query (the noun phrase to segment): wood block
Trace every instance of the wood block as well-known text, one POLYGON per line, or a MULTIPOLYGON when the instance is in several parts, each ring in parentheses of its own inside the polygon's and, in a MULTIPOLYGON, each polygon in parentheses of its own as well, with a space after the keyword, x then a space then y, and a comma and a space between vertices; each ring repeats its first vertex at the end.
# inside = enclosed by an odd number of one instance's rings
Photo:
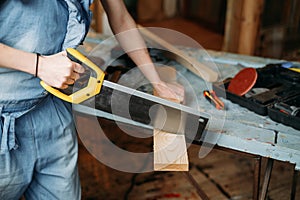
MULTIPOLYGON (((184 118, 180 120, 180 116, 173 116, 171 112, 167 112, 168 117, 166 121, 162 123, 162 117, 166 111, 162 108, 163 109, 158 109, 154 123, 156 128, 162 126, 159 124, 169 123, 168 126, 172 125, 175 133, 163 131, 159 129, 154 129, 154 133, 153 137, 154 141, 154 171, 188 171, 189 167, 188 157, 184 132, 185 121, 184 118), (175 125, 173 127, 172 123, 175 125), (180 123, 178 124, 179 119, 180 123)), ((176 70, 170 67, 164 67, 157 70, 159 74, 161 79, 166 82, 176 82, 176 70)), ((157 95, 155 91, 154 90, 154 95, 157 95)))
POLYGON ((157 171, 188 171, 189 167, 185 137, 185 135, 179 134, 170 133, 155 129, 154 132, 154 170, 157 171))

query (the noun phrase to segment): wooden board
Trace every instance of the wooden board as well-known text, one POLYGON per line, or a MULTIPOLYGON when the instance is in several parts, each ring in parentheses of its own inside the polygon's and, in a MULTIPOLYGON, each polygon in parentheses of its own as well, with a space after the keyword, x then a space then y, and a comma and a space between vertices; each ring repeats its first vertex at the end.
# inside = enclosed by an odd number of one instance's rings
POLYGON ((182 51, 153 33, 145 28, 141 27, 143 26, 138 25, 137 27, 139 28, 140 33, 144 36, 146 41, 150 43, 153 43, 162 47, 171 52, 172 53, 165 56, 172 58, 195 74, 200 77, 206 81, 211 82, 216 82, 218 79, 218 73, 211 69, 207 66, 201 63, 197 60, 194 58, 189 56, 182 51))
MULTIPOLYGON (((183 119, 178 126, 178 120, 174 120, 174 127, 178 127, 177 134, 160 130, 161 129, 154 129, 153 133, 154 145, 154 171, 188 171, 189 166, 186 143, 185 139, 185 135, 179 133, 183 133, 185 122, 183 119)), ((164 67, 162 68, 158 68, 158 72, 161 79, 167 82, 176 82, 176 72, 174 68, 168 67, 164 67)), ((163 108, 158 110, 156 114, 156 118, 154 123, 156 128, 158 126, 155 124, 161 124, 162 117, 165 113, 163 108)), ((158 96, 157 95, 154 90, 154 95, 158 96)), ((172 117, 167 114, 168 118, 172 117)), ((176 118, 179 116, 173 116, 176 118)), ((171 119, 167 121, 172 121, 171 119)))
POLYGON ((188 161, 187 150, 186 146, 185 137, 186 136, 177 134, 165 132, 160 130, 155 129, 154 132, 154 170, 157 171, 188 171, 189 166, 188 161))
POLYGON ((246 0, 228 0, 227 5, 226 23, 225 28, 225 33, 223 47, 223 51, 235 52, 240 54, 253 55, 255 50, 257 37, 259 30, 260 20, 264 2, 263 0, 252 1, 246 0))

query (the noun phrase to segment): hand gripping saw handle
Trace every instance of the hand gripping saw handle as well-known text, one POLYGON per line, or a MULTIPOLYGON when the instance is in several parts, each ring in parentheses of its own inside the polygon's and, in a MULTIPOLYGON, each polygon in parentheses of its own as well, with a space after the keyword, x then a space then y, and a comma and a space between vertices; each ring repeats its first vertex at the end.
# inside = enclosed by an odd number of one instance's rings
MULTIPOLYGON (((52 94, 68 102, 78 104, 100 93, 101 88, 104 80, 105 74, 101 69, 86 57, 78 51, 72 48, 68 48, 67 50, 66 48, 67 56, 68 58, 74 62, 76 62, 82 65, 85 69, 86 70, 90 70, 90 75, 87 83, 85 87, 77 91, 73 90, 71 94, 67 94, 63 92, 64 91, 52 87, 47 84, 43 81, 40 82, 43 88, 52 94)), ((73 86, 68 86, 71 87, 73 86)))

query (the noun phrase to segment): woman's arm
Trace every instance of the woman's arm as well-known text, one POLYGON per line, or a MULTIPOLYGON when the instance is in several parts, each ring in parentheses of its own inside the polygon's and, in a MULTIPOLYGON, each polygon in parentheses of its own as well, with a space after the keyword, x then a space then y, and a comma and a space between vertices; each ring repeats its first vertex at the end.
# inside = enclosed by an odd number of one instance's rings
POLYGON ((152 84, 160 96, 166 98, 183 100, 184 95, 184 91, 183 87, 179 85, 167 84, 161 80, 150 57, 143 39, 136 28, 136 24, 128 12, 122 0, 101 0, 103 6, 107 14, 110 25, 120 44, 125 51, 129 56, 141 70, 146 77, 152 84))
POLYGON ((30 53, 19 50, 0 43, 0 66, 13 69, 22 71, 31 74, 35 75, 35 68, 36 56, 34 53, 30 53))
POLYGON ((37 64, 37 56, 35 53, 31 53, 19 50, 0 43, 0 66, 25 72, 34 75, 36 74, 36 63, 38 66, 38 71, 37 76, 42 80, 49 85, 54 87, 63 89, 67 88, 69 84, 73 84, 75 80, 79 79, 79 73, 82 73, 84 70, 82 66, 74 62, 70 61, 67 57, 65 52, 61 52, 50 56, 40 56, 37 64))

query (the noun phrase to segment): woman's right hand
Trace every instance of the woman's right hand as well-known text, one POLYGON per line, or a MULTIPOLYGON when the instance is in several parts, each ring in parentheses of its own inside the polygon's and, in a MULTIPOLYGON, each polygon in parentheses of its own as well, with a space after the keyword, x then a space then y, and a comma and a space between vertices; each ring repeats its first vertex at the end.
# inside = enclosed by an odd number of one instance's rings
POLYGON ((84 68, 79 64, 70 60, 67 56, 67 54, 64 50, 63 52, 48 56, 40 56, 38 66, 38 72, 37 76, 47 84, 50 86, 61 89, 65 89, 70 85, 74 84, 74 83, 80 76, 79 74, 84 72, 84 68))

